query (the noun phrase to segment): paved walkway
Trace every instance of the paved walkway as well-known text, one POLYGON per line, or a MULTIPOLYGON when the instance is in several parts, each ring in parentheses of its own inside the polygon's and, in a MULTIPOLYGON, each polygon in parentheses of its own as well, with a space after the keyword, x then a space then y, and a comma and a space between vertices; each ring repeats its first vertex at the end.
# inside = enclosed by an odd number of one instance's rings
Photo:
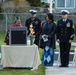
MULTIPOLYGON (((69 67, 60 67, 56 64, 55 63, 53 67, 46 67, 45 75, 76 75, 76 66, 72 64, 69 65, 69 67)), ((76 43, 72 42, 72 46, 76 46, 76 43)), ((57 43, 56 41, 56 45, 60 45, 57 43)))
POLYGON ((72 65, 71 65, 68 67, 63 67, 63 68, 56 65, 52 66, 54 67, 46 67, 46 74, 44 75, 76 75, 76 67, 72 65))

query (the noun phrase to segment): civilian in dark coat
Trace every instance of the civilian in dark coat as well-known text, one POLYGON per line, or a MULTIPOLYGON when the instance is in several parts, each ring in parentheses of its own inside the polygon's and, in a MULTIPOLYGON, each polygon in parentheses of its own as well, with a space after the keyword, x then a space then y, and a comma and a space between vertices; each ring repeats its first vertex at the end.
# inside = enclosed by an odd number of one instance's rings
POLYGON ((46 17, 46 21, 42 24, 42 39, 49 39, 46 41, 44 40, 46 45, 45 46, 43 49, 42 63, 43 65, 48 66, 53 66, 54 56, 55 42, 55 36, 56 28, 56 24, 54 23, 54 19, 53 14, 49 13, 48 13, 46 17), (43 38, 43 36, 44 36, 44 37, 43 38))

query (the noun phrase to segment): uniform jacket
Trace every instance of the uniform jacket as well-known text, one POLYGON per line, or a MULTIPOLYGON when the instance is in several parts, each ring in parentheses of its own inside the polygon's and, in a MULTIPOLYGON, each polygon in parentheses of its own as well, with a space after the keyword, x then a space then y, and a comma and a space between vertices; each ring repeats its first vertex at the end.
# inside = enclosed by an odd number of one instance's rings
POLYGON ((37 35, 41 33, 41 20, 40 20, 37 18, 34 19, 30 18, 26 20, 25 26, 27 27, 28 31, 28 36, 30 31, 29 32, 29 28, 30 24, 32 24, 35 32, 35 35, 37 35))
MULTIPOLYGON (((50 22, 48 26, 48 28, 49 28, 47 33, 48 37, 48 41, 46 42, 46 46, 48 46, 54 48, 55 48, 55 38, 56 28, 56 24, 52 22, 50 22)), ((46 24, 46 23, 45 21, 42 25, 42 36, 44 33, 44 28, 46 24)))
POLYGON ((74 32, 74 28, 72 20, 68 19, 67 19, 65 23, 62 19, 58 21, 57 26, 57 39, 59 39, 61 43, 62 42, 68 42, 69 40, 73 40, 74 32))

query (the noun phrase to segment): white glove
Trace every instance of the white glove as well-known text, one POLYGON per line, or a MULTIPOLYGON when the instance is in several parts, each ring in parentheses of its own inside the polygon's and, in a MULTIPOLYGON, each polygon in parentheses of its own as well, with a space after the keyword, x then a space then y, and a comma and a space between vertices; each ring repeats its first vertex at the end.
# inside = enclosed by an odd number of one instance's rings
POLYGON ((73 40, 69 40, 69 43, 73 42, 71 41, 73 40))
POLYGON ((60 41, 61 40, 57 39, 57 42, 60 43, 60 41))

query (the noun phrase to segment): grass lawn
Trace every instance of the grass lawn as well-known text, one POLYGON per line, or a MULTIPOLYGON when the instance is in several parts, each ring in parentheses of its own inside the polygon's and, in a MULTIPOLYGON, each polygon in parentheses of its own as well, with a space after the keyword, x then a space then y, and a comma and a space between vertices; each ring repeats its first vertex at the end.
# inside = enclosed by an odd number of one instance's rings
POLYGON ((3 69, 1 72, 0 70, 0 75, 45 75, 45 67, 41 65, 40 65, 38 70, 30 71, 32 70, 22 69, 3 69))
MULTIPOLYGON (((8 69, 6 68, 1 71, 0 70, 0 75, 45 75, 45 67, 42 65, 40 65, 38 69, 39 70, 30 71, 32 70, 22 69, 8 69)), ((5 44, 4 41, 5 35, 6 33, 4 32, 0 32, 0 45, 4 45, 5 44)), ((39 49, 40 55, 40 59, 42 55, 42 49, 39 49)))
POLYGON ((76 42, 76 35, 74 35, 74 40, 72 41, 76 42))

